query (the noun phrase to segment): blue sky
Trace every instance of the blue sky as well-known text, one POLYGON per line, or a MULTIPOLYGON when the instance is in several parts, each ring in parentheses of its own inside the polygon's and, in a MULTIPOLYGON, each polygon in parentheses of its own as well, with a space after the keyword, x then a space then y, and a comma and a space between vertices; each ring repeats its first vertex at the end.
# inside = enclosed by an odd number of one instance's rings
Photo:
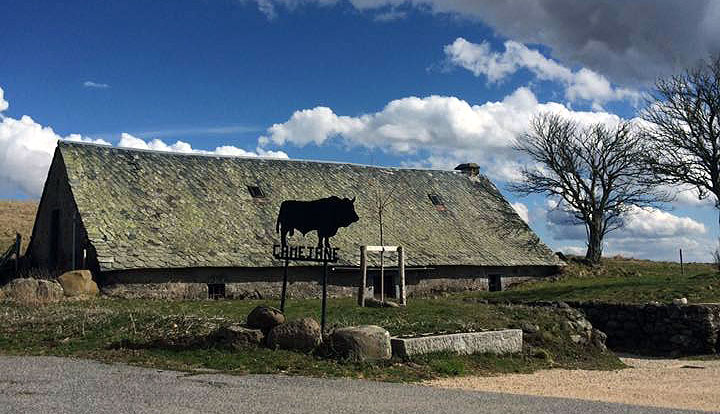
MULTIPOLYGON (((625 8, 616 1, 585 2, 537 0, 500 2, 413 0, 272 0, 240 1, 220 0, 65 2, 0 0, 0 6, 8 13, 0 26, 0 162, 0 198, 38 198, 55 140, 61 138, 176 151, 202 150, 228 154, 257 155, 450 169, 459 162, 475 161, 502 188, 516 177, 513 172, 524 162, 510 148, 512 137, 524 130, 532 113, 549 109, 588 123, 632 118, 642 102, 640 98, 657 76, 666 76, 719 49, 716 17, 720 17, 718 1, 691 1, 680 16, 673 2, 641 1, 625 8), (641 6, 644 19, 631 18, 641 6)), ((691 260, 708 260, 718 233, 713 205, 683 197, 668 210, 637 211, 627 218, 628 228, 608 239, 606 253, 657 259, 673 259, 681 246, 691 260)), ((580 252, 584 245, 582 230, 565 225, 544 197, 519 198, 503 191, 521 211, 527 210, 531 227, 553 248, 580 252)))

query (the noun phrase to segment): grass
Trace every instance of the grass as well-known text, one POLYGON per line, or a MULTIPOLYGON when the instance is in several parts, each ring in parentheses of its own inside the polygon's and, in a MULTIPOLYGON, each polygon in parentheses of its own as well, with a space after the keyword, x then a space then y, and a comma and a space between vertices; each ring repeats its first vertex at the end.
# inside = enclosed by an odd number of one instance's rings
POLYGON ((646 303, 650 301, 668 303, 677 298, 686 297, 690 303, 705 303, 720 302, 720 275, 712 264, 695 263, 685 264, 683 276, 679 263, 655 262, 642 260, 613 258, 603 260, 601 266, 593 268, 572 262, 560 277, 514 286, 509 290, 498 292, 480 292, 469 295, 493 301, 590 301, 594 300, 611 303, 646 303))
MULTIPOLYGON (((146 366, 192 371, 208 369, 231 373, 282 373, 294 375, 341 376, 396 381, 416 381, 447 376, 512 372, 530 372, 537 369, 554 367, 600 369, 615 369, 624 367, 617 357, 591 345, 574 344, 570 339, 564 314, 556 309, 471 303, 458 297, 431 300, 413 299, 407 308, 358 308, 352 299, 333 299, 329 301, 328 313, 330 326, 377 324, 387 328, 393 334, 412 334, 429 332, 490 329, 517 327, 523 322, 539 325, 541 333, 527 337, 524 352, 510 356, 434 354, 403 360, 396 359, 373 363, 359 363, 322 358, 316 355, 264 349, 233 351, 217 348, 154 347, 158 339, 206 334, 219 325, 242 321, 253 307, 260 304, 278 305, 267 301, 163 301, 99 299, 84 302, 68 301, 37 307, 27 307, 7 302, 0 304, 0 353, 15 355, 53 355, 83 357, 106 361, 117 361, 146 366)), ((286 309, 289 320, 311 315, 319 319, 319 300, 291 300, 286 309)))
POLYGON ((15 240, 16 233, 20 233, 22 237, 22 251, 25 251, 31 235, 37 209, 38 203, 34 201, 0 200, 0 253, 4 252, 15 240))

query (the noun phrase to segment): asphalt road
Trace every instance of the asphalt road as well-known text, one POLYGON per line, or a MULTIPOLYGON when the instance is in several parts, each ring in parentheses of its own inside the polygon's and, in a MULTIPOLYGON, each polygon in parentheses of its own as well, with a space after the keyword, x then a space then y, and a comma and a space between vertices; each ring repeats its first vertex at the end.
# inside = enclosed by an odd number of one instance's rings
POLYGON ((358 380, 332 379, 259 375, 239 376, 216 374, 190 375, 180 372, 155 370, 116 364, 109 365, 91 361, 51 357, 0 357, 0 413, 314 413, 435 413, 553 413, 557 414, 596 413, 610 414, 621 413, 655 414, 695 412, 566 399, 441 389, 415 385, 392 384, 358 380))

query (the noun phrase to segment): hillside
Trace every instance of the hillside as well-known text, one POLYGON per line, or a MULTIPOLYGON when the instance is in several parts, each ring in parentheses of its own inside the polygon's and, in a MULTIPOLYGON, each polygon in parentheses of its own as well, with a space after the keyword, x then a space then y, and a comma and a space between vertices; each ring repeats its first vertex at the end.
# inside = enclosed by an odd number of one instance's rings
POLYGON ((561 275, 540 281, 513 286, 508 290, 500 292, 480 292, 475 294, 492 301, 496 300, 523 301, 589 301, 593 300, 616 303, 644 303, 652 301, 668 303, 677 298, 686 297, 691 303, 720 302, 720 275, 714 265, 709 263, 686 263, 682 272, 679 263, 643 260, 615 257, 603 259, 601 265, 593 267, 586 266, 571 260, 561 275))
POLYGON ((36 212, 38 204, 37 201, 0 200, 0 251, 4 252, 7 247, 14 241, 16 233, 20 233, 22 237, 22 250, 25 251, 31 235, 36 212))

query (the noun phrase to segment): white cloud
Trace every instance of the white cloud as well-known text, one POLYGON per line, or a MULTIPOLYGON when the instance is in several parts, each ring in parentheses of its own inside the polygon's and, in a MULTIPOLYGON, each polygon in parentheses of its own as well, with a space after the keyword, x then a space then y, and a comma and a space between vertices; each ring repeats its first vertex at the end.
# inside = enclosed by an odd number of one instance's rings
POLYGON ((528 207, 524 204, 520 202, 516 202, 511 204, 513 208, 525 223, 530 223, 529 212, 528 207))
MULTIPOLYGON (((39 197, 57 144, 60 139, 79 142, 90 142, 99 144, 110 145, 107 141, 100 139, 92 139, 76 134, 61 136, 50 127, 41 125, 25 114, 18 119, 4 116, 0 112, 0 194, 15 194, 22 193, 32 197, 39 197)), ((195 150, 187 143, 181 141, 168 145, 159 140, 144 141, 125 133, 121 135, 120 146, 158 150, 226 155, 276 157, 287 158, 287 154, 281 151, 269 151, 259 148, 255 153, 231 146, 221 146, 212 151, 195 150)), ((4 91, 0 86, 0 109, 5 110, 9 106, 4 97, 4 91)))
POLYGON ((286 122, 272 125, 259 140, 260 146, 293 144, 301 147, 310 144, 322 145, 328 140, 335 138, 350 146, 362 146, 381 149, 406 156, 421 153, 426 157, 420 163, 426 166, 445 169, 452 168, 460 162, 477 162, 482 168, 484 173, 495 179, 514 180, 518 178, 520 163, 512 147, 516 136, 527 130, 531 116, 539 112, 553 112, 576 119, 583 123, 606 122, 617 122, 620 118, 615 115, 603 112, 588 112, 572 111, 558 103, 539 103, 533 93, 527 88, 520 88, 500 101, 474 105, 456 97, 447 96, 407 97, 391 101, 381 111, 354 117, 335 114, 332 109, 323 106, 296 111, 286 122))
POLYGON ((110 88, 110 85, 105 83, 98 83, 91 81, 87 81, 83 82, 83 87, 87 88, 102 89, 110 88))
POLYGON ((691 237, 706 233, 706 229, 703 224, 689 217, 679 217, 665 211, 650 207, 644 208, 632 207, 625 217, 625 227, 618 232, 619 237, 638 237, 655 239, 662 238, 686 236, 691 237))
MULTIPOLYGON (((678 260, 678 249, 683 248, 687 261, 709 261, 714 244, 710 239, 705 225, 689 217, 682 217, 654 208, 644 208, 634 207, 624 217, 625 227, 608 234, 605 238, 603 252, 605 256, 619 255, 657 260, 678 260)), ((547 221, 546 225, 555 240, 573 240, 582 241, 582 245, 564 245, 558 249, 564 253, 577 254, 585 254, 584 244, 586 237, 584 226, 573 224, 568 214, 558 209, 553 209, 555 202, 548 202, 547 221)))
POLYGON ((0 126, 0 182, 4 183, 2 190, 6 191, 19 192, 35 197, 40 195, 57 141, 63 139, 74 141, 93 142, 103 144, 109 144, 105 141, 86 138, 73 134, 63 137, 55 133, 52 128, 43 126, 35 122, 31 117, 25 115, 18 119, 3 117, 0 126))
MULTIPOLYGON (((631 238, 657 239, 679 237, 690 237, 707 234, 707 230, 703 224, 689 217, 680 217, 653 207, 642 207, 633 206, 623 215, 624 227, 608 234, 608 238, 620 239, 631 238)), ((561 209, 555 208, 556 202, 549 200, 546 216, 548 226, 556 239, 586 239, 584 226, 577 223, 568 213, 561 209)))
POLYGON ((470 42, 462 38, 457 38, 453 43, 445 46, 444 51, 449 60, 454 64, 470 71, 476 76, 484 75, 492 83, 500 81, 522 69, 526 69, 533 73, 538 79, 559 82, 565 86, 565 96, 570 101, 590 101, 596 110, 600 110, 605 103, 610 101, 629 100, 634 103, 640 99, 640 93, 624 88, 614 88, 605 77, 589 69, 583 68, 575 72, 553 60, 545 57, 538 50, 532 50, 520 43, 513 41, 504 42, 505 49, 503 53, 492 51, 489 42, 484 41, 478 44, 470 42))
POLYGON ((255 152, 244 150, 244 149, 228 145, 217 147, 212 151, 196 149, 192 148, 191 144, 179 140, 172 144, 167 144, 163 141, 159 139, 152 139, 147 141, 127 133, 121 133, 121 138, 117 145, 119 147, 158 151, 188 153, 211 155, 233 156, 254 157, 288 158, 288 155, 282 151, 269 151, 262 148, 257 148, 255 152))
POLYGON ((2 117, 2 112, 8 109, 9 105, 8 100, 7 102, 4 98, 4 91, 0 86, 0 117, 2 117))

